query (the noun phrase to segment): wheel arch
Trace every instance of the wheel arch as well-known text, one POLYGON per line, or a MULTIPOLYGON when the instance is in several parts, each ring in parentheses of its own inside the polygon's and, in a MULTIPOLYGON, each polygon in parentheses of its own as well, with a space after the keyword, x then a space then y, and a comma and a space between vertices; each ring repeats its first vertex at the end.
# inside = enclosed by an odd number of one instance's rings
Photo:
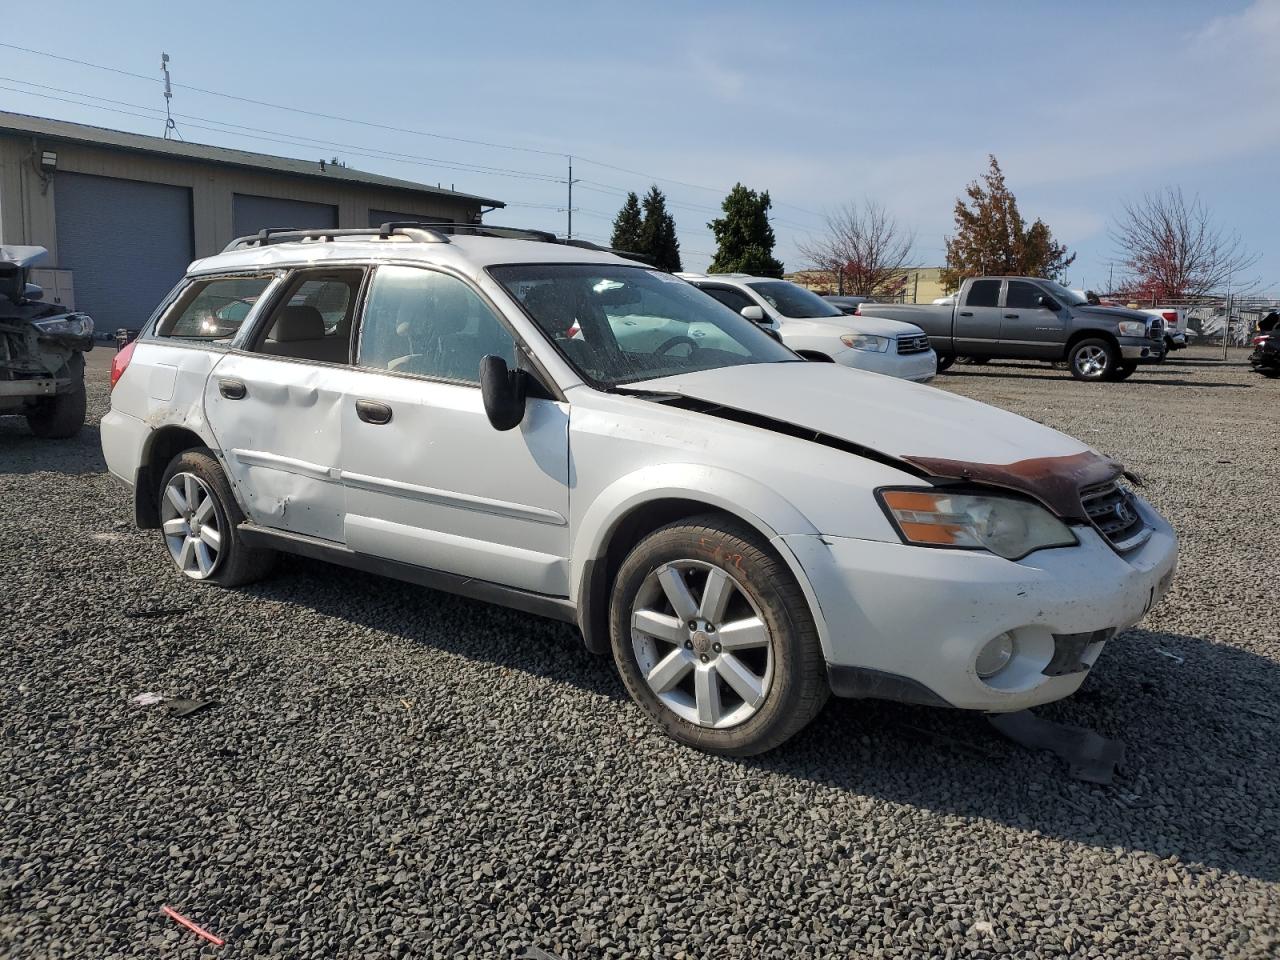
POLYGON ((649 533, 678 519, 708 514, 720 514, 749 526, 766 540, 799 581, 823 636, 826 627, 798 560, 775 539, 784 533, 818 533, 814 527, 795 506, 751 478, 698 465, 670 465, 660 468, 640 470, 615 482, 597 497, 579 523, 573 550, 573 596, 578 612, 578 624, 587 648, 602 655, 610 652, 608 606, 614 578, 630 550, 649 533))
POLYGON ((176 425, 165 425, 152 431, 143 447, 134 485, 135 505, 135 521, 138 528, 153 529, 160 527, 159 505, 160 486, 165 470, 174 457, 189 449, 209 447, 209 442, 197 432, 189 427, 176 425))
POLYGON ((1076 345, 1085 339, 1101 339, 1109 342, 1119 356, 1120 348, 1119 341, 1114 333, 1100 329, 1088 329, 1077 331, 1070 336, 1066 344, 1063 359, 1067 359, 1076 345))

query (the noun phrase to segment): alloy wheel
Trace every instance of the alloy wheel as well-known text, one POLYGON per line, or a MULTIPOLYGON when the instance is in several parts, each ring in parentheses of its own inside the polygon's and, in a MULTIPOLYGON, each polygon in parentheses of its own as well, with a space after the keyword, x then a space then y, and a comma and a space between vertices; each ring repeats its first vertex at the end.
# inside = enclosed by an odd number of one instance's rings
POLYGON ((735 726, 751 718, 767 700, 773 678, 773 646, 768 626, 742 585, 726 571, 709 563, 689 559, 665 563, 648 574, 636 596, 631 612, 632 648, 642 676, 656 697, 677 716, 698 726, 719 729, 735 726))
POLYGON ((182 472, 174 475, 166 485, 161 505, 162 528, 168 550, 176 565, 183 574, 193 579, 202 580, 212 575, 217 568, 221 556, 222 539, 215 499, 208 485, 194 473, 182 472))
POLYGON ((1106 371, 1111 360, 1102 346, 1088 345, 1077 351, 1074 361, 1078 372, 1088 378, 1100 378, 1106 371))

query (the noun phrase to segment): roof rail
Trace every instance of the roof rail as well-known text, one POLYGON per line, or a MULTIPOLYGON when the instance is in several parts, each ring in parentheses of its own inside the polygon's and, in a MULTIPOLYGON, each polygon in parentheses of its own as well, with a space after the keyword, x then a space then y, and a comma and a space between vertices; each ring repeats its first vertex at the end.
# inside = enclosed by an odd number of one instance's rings
POLYGON ((300 229, 288 227, 276 227, 264 228, 254 235, 243 236, 232 240, 225 248, 223 252, 255 246, 265 246, 280 243, 308 241, 333 241, 338 238, 364 236, 386 239, 394 234, 422 242, 449 243, 447 237, 436 231, 415 223, 401 228, 396 224, 373 228, 311 229, 300 229), (386 230, 386 226, 392 226, 396 229, 386 230))

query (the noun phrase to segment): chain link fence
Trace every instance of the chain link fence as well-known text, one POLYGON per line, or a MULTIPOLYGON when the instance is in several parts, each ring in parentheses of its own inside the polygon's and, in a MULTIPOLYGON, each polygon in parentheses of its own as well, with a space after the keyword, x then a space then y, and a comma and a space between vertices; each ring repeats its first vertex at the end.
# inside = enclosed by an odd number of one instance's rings
POLYGON ((1189 345, 1239 348, 1249 347, 1261 321, 1270 314, 1280 311, 1280 299, 1231 295, 1233 296, 1162 299, 1149 301, 1115 300, 1142 309, 1163 309, 1185 311, 1187 318, 1187 337, 1189 345))

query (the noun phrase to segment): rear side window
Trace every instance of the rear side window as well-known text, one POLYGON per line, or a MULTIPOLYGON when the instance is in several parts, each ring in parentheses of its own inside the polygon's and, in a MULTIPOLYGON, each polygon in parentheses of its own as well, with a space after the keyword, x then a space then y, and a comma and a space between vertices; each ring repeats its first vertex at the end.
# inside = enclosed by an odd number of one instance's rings
POLYGON ((156 336, 211 340, 229 339, 235 334, 259 297, 264 293, 272 278, 268 276, 257 276, 198 280, 190 284, 171 307, 157 328, 156 336))
POLYGON ((998 304, 1001 282, 1000 280, 977 280, 972 283, 965 301, 965 305, 973 307, 996 307, 998 304))
POLYGON ((721 287, 707 287, 699 288, 738 314, 745 307, 755 305, 751 299, 744 294, 731 288, 721 287))

